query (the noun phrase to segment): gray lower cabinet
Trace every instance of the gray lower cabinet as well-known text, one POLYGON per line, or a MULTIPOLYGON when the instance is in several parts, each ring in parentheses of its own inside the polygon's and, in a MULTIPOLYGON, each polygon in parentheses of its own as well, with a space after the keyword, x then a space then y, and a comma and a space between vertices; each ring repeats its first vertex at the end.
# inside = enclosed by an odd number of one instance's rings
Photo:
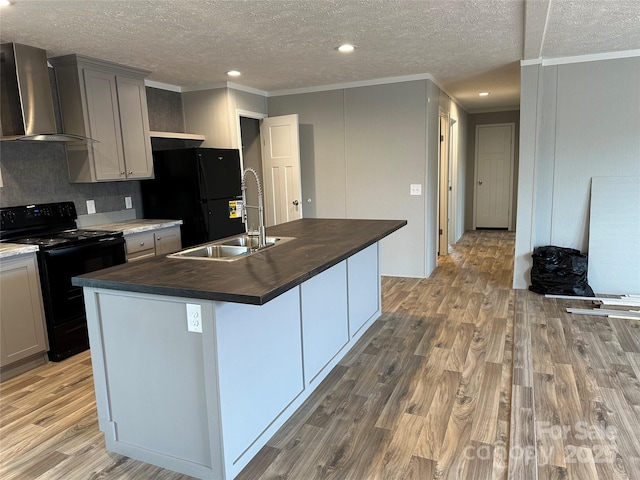
POLYGON ((293 289, 262 306, 216 302, 215 314, 216 347, 218 358, 218 370, 221 422, 225 462, 231 471, 238 465, 247 449, 257 441, 264 432, 305 388, 303 372, 303 358, 301 341, 300 302, 298 290, 293 289))
POLYGON ((0 330, 1 334, 0 357, 0 365, 3 380, 14 376, 46 361, 45 355, 48 349, 42 299, 36 258, 36 254, 25 254, 0 260, 0 330))
POLYGON ((377 242, 347 259, 348 271, 349 315, 349 330, 352 337, 356 335, 372 316, 377 315, 381 308, 380 276, 378 259, 379 255, 379 247, 377 242))
POLYGON ((182 249, 180 226, 175 226, 161 229, 154 231, 154 235, 155 255, 163 255, 176 252, 182 249))
POLYGON ((65 133, 75 134, 92 138, 98 142, 68 144, 67 149, 70 182, 91 182, 153 178, 153 165, 144 77, 150 72, 76 55, 67 55, 48 59, 55 69, 62 121, 65 133))
POLYGON ((305 380, 307 384, 317 383, 319 374, 324 368, 349 341, 347 285, 347 261, 343 261, 337 265, 304 282, 300 287, 301 293, 301 311, 305 380))
POLYGON ((100 429, 104 432, 107 450, 203 479, 221 480, 234 478, 311 394, 380 314, 380 289, 378 248, 375 244, 322 272, 260 306, 247 304, 138 293, 90 287, 84 288, 100 429), (202 333, 188 331, 189 304, 200 306, 202 333))
POLYGON ((175 252, 181 249, 181 235, 179 226, 170 227, 136 233, 125 235, 127 261, 130 262, 139 260, 157 255, 162 255, 175 252))
POLYGON ((152 231, 139 232, 141 233, 129 234, 124 236, 126 245, 126 253, 128 262, 136 261, 155 256, 155 245, 154 232, 152 231))

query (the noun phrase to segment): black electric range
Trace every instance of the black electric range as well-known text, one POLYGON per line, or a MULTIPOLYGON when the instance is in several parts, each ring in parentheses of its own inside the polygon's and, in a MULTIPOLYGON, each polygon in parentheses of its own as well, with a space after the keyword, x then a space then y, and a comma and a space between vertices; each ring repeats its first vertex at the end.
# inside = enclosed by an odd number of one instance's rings
POLYGON ((37 204, 4 208, 0 209, 0 242, 38 245, 37 255, 49 344, 49 360, 60 361, 89 348, 83 293, 81 288, 71 285, 71 277, 127 262, 123 233, 76 228, 77 213, 73 202, 58 202, 60 203, 37 204))

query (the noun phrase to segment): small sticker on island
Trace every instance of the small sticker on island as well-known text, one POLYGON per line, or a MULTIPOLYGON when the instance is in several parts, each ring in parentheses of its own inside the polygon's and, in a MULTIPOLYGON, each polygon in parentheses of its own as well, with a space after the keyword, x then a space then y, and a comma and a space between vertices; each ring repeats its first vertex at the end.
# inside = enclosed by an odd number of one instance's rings
POLYGON ((235 200, 233 201, 229 201, 229 218, 239 218, 242 216, 243 202, 242 200, 235 200))

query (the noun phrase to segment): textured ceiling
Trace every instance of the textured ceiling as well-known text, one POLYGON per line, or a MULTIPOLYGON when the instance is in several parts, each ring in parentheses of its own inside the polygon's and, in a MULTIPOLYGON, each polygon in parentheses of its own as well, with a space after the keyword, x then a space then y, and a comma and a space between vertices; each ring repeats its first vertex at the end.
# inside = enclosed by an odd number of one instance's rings
POLYGON ((230 81, 225 72, 234 68, 244 74, 235 83, 269 92, 405 76, 430 74, 469 111, 515 108, 519 103, 519 61, 524 58, 552 57, 640 49, 640 0, 521 0, 298 0, 226 0, 14 0, 14 4, 0 12, 0 39, 4 42, 18 42, 46 49, 49 56, 75 53, 151 70, 150 80, 190 88, 230 81), (340 54, 334 49, 345 41, 358 45, 356 51, 346 55, 340 54), (485 90, 492 92, 489 97, 479 98, 476 93, 485 90))

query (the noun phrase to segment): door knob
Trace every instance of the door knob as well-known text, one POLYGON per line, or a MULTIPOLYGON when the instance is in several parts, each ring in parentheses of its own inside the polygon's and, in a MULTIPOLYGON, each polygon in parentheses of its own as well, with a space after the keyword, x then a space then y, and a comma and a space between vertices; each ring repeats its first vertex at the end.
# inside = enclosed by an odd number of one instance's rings
POLYGON ((482 181, 478 181, 478 184, 481 185, 484 183, 482 181))
POLYGON ((298 206, 299 204, 298 200, 294 200, 293 203, 293 205, 298 206))

